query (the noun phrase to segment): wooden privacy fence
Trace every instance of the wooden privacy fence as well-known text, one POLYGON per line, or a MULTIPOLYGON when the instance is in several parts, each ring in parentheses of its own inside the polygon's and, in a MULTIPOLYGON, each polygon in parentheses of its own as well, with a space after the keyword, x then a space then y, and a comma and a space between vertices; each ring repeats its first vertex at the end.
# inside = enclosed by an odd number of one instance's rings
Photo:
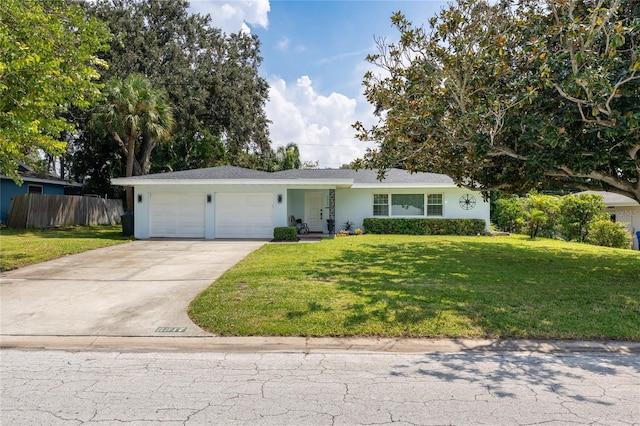
POLYGON ((120 217, 124 212, 122 200, 116 199, 105 199, 94 197, 63 195, 24 194, 13 197, 8 214, 8 220, 7 225, 12 228, 41 228, 71 225, 90 225, 115 224, 120 223, 120 217))

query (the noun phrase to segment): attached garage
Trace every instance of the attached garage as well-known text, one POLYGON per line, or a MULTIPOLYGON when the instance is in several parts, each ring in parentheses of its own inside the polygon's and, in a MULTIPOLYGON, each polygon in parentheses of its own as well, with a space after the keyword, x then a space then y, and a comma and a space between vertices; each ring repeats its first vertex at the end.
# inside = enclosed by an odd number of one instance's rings
POLYGON ((149 213, 150 223, 150 237, 189 238, 205 238, 205 205, 206 195, 201 193, 150 193, 150 209, 149 213))
POLYGON ((274 223, 273 218, 273 193, 217 193, 215 197, 215 238, 271 238, 273 234, 274 223))

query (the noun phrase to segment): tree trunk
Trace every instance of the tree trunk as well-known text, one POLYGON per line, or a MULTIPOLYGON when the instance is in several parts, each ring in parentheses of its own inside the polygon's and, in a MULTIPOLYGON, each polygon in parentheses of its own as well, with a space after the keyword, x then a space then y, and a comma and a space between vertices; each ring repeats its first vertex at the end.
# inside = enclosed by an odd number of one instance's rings
MULTIPOLYGON (((130 177, 133 176, 133 170, 135 158, 135 137, 129 136, 127 143, 127 154, 126 173, 126 177, 130 177)), ((133 204, 134 200, 133 193, 133 187, 129 185, 126 189, 127 212, 133 212, 133 204)))
POLYGON ((136 159, 134 159, 133 172, 133 176, 139 176, 145 174, 142 172, 142 168, 138 160, 136 159))
POLYGON ((151 137, 147 135, 143 135, 140 158, 140 162, 141 174, 145 175, 149 173, 151 164, 150 161, 150 155, 155 146, 155 141, 151 137))

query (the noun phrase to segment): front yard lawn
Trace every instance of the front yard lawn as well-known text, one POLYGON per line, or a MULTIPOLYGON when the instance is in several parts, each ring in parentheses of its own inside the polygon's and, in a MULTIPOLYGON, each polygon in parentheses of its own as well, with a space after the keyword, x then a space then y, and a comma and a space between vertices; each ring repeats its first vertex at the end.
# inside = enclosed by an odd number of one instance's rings
POLYGON ((122 225, 104 226, 80 226, 64 228, 46 229, 14 229, 6 228, 0 229, 0 272, 80 252, 131 241, 133 237, 122 237, 122 225))
POLYGON ((532 241, 523 236, 495 237, 380 236, 364 235, 327 240, 313 244, 270 244, 255 252, 226 273, 190 304, 190 316, 197 324, 219 335, 348 336, 393 336, 483 338, 578 339, 608 339, 640 341, 640 252, 542 239, 532 241))

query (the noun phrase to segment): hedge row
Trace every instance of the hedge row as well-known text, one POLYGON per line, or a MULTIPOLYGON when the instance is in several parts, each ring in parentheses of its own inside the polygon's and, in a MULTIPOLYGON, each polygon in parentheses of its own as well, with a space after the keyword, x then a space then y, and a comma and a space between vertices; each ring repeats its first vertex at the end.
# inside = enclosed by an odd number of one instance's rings
POLYGON ((442 219, 420 218, 365 218, 363 224, 366 232, 372 234, 395 234, 418 235, 476 235, 484 233, 486 224, 484 220, 480 219, 442 219))

